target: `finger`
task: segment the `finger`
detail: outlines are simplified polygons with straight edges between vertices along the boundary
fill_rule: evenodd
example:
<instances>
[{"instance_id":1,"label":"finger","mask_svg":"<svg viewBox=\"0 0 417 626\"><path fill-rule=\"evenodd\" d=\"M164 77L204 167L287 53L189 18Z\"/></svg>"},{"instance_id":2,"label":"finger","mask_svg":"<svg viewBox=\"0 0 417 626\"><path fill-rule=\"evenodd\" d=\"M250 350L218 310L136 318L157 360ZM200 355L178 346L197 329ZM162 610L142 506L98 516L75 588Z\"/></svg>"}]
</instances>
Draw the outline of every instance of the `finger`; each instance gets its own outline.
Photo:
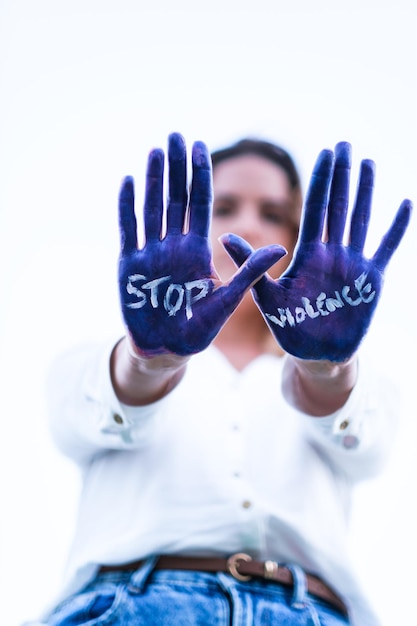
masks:
<instances>
[{"instance_id":1,"label":"finger","mask_svg":"<svg viewBox=\"0 0 417 626\"><path fill-rule=\"evenodd\" d=\"M369 160L363 160L361 164L358 185L355 203L352 213L350 236L350 247L355 250L361 253L365 244L371 213L371 208L375 174L375 165L373 161Z\"/></svg>"},{"instance_id":2,"label":"finger","mask_svg":"<svg viewBox=\"0 0 417 626\"><path fill-rule=\"evenodd\" d=\"M391 226L383 238L379 246L372 259L377 267L382 271L384 270L398 246L408 226L411 216L413 206L411 201L407 199L402 202Z\"/></svg>"},{"instance_id":3,"label":"finger","mask_svg":"<svg viewBox=\"0 0 417 626\"><path fill-rule=\"evenodd\" d=\"M328 150L323 150L319 155L315 164L306 196L300 233L300 242L305 243L314 242L320 240L322 235L325 215L327 206L329 189L333 167L334 156L332 151Z\"/></svg>"},{"instance_id":4,"label":"finger","mask_svg":"<svg viewBox=\"0 0 417 626\"><path fill-rule=\"evenodd\" d=\"M168 139L168 165L169 193L167 213L167 232L173 234L182 232L184 227L184 223L188 199L187 184L187 176L186 147L184 139L179 133L172 133Z\"/></svg>"},{"instance_id":5,"label":"finger","mask_svg":"<svg viewBox=\"0 0 417 626\"><path fill-rule=\"evenodd\" d=\"M212 171L211 158L207 146L202 142L195 142L193 146L192 155L192 184L190 198L190 231L203 237L208 237L211 219L212 203Z\"/></svg>"},{"instance_id":6,"label":"finger","mask_svg":"<svg viewBox=\"0 0 417 626\"><path fill-rule=\"evenodd\" d=\"M137 249L137 224L134 209L134 181L132 177L126 177L122 183L119 195L119 225L121 254L128 254Z\"/></svg>"},{"instance_id":7,"label":"finger","mask_svg":"<svg viewBox=\"0 0 417 626\"><path fill-rule=\"evenodd\" d=\"M226 233L219 238L220 241L227 252L237 266L240 267L245 261L255 250L242 238L234 234L230 233Z\"/></svg>"},{"instance_id":8,"label":"finger","mask_svg":"<svg viewBox=\"0 0 417 626\"><path fill-rule=\"evenodd\" d=\"M263 276L263 274L286 254L286 249L277 244L264 247L252 253L243 264L229 282L227 286L227 297L229 304L242 298L246 291Z\"/></svg>"},{"instance_id":9,"label":"finger","mask_svg":"<svg viewBox=\"0 0 417 626\"><path fill-rule=\"evenodd\" d=\"M331 186L327 217L328 235L328 242L338 244L342 242L343 238L349 201L349 188L351 164L351 147L349 143L345 142L339 142L335 148L335 160Z\"/></svg>"},{"instance_id":10,"label":"finger","mask_svg":"<svg viewBox=\"0 0 417 626\"><path fill-rule=\"evenodd\" d=\"M163 206L163 183L164 161L164 152L158 148L150 152L147 166L146 181L144 211L144 226L146 242L161 238Z\"/></svg>"}]
</instances>

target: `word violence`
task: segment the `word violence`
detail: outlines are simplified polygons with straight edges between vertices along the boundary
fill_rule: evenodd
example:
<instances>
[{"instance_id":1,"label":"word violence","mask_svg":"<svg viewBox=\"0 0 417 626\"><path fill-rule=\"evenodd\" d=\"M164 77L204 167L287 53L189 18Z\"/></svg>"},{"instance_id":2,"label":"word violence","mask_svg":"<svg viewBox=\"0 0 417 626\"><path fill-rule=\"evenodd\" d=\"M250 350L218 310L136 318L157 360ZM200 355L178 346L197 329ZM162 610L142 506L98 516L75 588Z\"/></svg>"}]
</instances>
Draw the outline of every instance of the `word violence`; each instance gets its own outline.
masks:
<instances>
[{"instance_id":1,"label":"word violence","mask_svg":"<svg viewBox=\"0 0 417 626\"><path fill-rule=\"evenodd\" d=\"M368 304L375 298L375 291L372 291L372 283L366 283L367 273L362 273L354 282L356 293L352 298L350 286L345 286L339 291L335 290L334 297L329 297L322 291L315 300L315 308L308 297L301 297L302 306L296 306L293 312L288 308L276 308L279 316L265 313L266 317L273 323L283 328L288 324L292 327L303 322L308 318L312 319L321 316L326 316L347 305L354 307L364 303Z\"/></svg>"}]
</instances>

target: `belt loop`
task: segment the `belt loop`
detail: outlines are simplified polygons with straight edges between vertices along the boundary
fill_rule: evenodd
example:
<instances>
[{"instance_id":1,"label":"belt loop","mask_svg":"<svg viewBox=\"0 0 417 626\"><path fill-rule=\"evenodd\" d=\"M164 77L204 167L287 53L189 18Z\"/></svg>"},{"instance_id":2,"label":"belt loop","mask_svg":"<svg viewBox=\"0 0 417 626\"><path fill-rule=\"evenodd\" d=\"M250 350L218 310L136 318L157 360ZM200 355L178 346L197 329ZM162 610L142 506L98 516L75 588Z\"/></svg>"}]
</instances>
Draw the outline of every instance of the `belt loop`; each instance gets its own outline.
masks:
<instances>
[{"instance_id":1,"label":"belt loop","mask_svg":"<svg viewBox=\"0 0 417 626\"><path fill-rule=\"evenodd\" d=\"M315 608L309 600L307 593L307 580L304 571L297 565L291 564L286 566L291 572L293 579L293 593L291 603L292 608L300 610L308 610L312 619L312 626L320 626L320 620Z\"/></svg>"},{"instance_id":2,"label":"belt loop","mask_svg":"<svg viewBox=\"0 0 417 626\"><path fill-rule=\"evenodd\" d=\"M129 592L136 594L142 593L145 586L148 578L152 572L155 566L157 560L157 556L152 556L145 560L143 564L139 569L135 570L130 578L129 582L128 587Z\"/></svg>"},{"instance_id":3,"label":"belt loop","mask_svg":"<svg viewBox=\"0 0 417 626\"><path fill-rule=\"evenodd\" d=\"M293 593L291 603L291 607L298 609L304 609L306 605L307 599L307 583L305 575L302 569L297 565L289 564L291 565L286 565L291 572L293 579Z\"/></svg>"}]
</instances>

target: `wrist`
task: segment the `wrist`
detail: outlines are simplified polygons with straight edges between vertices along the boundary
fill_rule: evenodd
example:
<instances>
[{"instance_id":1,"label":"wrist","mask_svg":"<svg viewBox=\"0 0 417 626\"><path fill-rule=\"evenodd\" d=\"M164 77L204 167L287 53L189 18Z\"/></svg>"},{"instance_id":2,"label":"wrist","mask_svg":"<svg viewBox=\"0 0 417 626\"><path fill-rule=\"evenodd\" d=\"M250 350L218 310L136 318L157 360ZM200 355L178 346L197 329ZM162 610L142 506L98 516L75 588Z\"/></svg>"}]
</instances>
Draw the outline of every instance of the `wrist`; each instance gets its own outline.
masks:
<instances>
[{"instance_id":1,"label":"wrist","mask_svg":"<svg viewBox=\"0 0 417 626\"><path fill-rule=\"evenodd\" d=\"M302 378L320 381L333 380L334 382L338 380L345 385L352 388L356 381L357 373L357 356L355 355L342 362L335 362L327 360L306 360L290 355L289 359L293 361L294 366Z\"/></svg>"},{"instance_id":2,"label":"wrist","mask_svg":"<svg viewBox=\"0 0 417 626\"><path fill-rule=\"evenodd\" d=\"M337 363L329 361L309 361L289 356L286 362L283 379L283 393L287 400L298 409L313 416L319 417L332 414L345 404L357 380L358 368L356 355L343 362Z\"/></svg>"},{"instance_id":3,"label":"wrist","mask_svg":"<svg viewBox=\"0 0 417 626\"><path fill-rule=\"evenodd\" d=\"M191 356L181 356L171 352L167 351L152 354L144 351L137 347L128 333L118 344L122 357L132 368L144 373L148 372L150 375L154 372L168 371L170 370L174 371L183 367Z\"/></svg>"},{"instance_id":4,"label":"wrist","mask_svg":"<svg viewBox=\"0 0 417 626\"><path fill-rule=\"evenodd\" d=\"M146 355L139 353L129 337L125 337L116 344L111 357L110 365L113 387L118 398L122 403L133 406L145 405L157 401L169 393L179 382L184 374L189 357L180 356L171 353L155 355Z\"/></svg>"}]
</instances>

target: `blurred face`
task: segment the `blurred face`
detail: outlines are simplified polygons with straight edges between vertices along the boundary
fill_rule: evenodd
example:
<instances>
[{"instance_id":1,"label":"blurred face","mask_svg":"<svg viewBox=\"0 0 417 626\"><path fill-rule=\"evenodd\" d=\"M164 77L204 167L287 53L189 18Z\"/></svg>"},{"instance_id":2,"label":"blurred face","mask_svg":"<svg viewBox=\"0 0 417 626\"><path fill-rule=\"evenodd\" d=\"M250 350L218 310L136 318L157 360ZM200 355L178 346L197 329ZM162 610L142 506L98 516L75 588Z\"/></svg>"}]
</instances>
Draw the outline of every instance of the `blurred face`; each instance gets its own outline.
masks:
<instances>
[{"instance_id":1,"label":"blurred face","mask_svg":"<svg viewBox=\"0 0 417 626\"><path fill-rule=\"evenodd\" d=\"M290 262L297 236L294 224L288 217L293 210L294 198L287 175L283 169L269 160L257 155L245 155L228 159L215 166L213 173L214 197L212 228L212 241L214 265L222 280L228 280L236 271L236 267L217 238L224 233L229 232L242 236L254 249L271 244L279 244L285 247L289 253L269 270L269 274L275 278L281 275Z\"/></svg>"}]
</instances>

